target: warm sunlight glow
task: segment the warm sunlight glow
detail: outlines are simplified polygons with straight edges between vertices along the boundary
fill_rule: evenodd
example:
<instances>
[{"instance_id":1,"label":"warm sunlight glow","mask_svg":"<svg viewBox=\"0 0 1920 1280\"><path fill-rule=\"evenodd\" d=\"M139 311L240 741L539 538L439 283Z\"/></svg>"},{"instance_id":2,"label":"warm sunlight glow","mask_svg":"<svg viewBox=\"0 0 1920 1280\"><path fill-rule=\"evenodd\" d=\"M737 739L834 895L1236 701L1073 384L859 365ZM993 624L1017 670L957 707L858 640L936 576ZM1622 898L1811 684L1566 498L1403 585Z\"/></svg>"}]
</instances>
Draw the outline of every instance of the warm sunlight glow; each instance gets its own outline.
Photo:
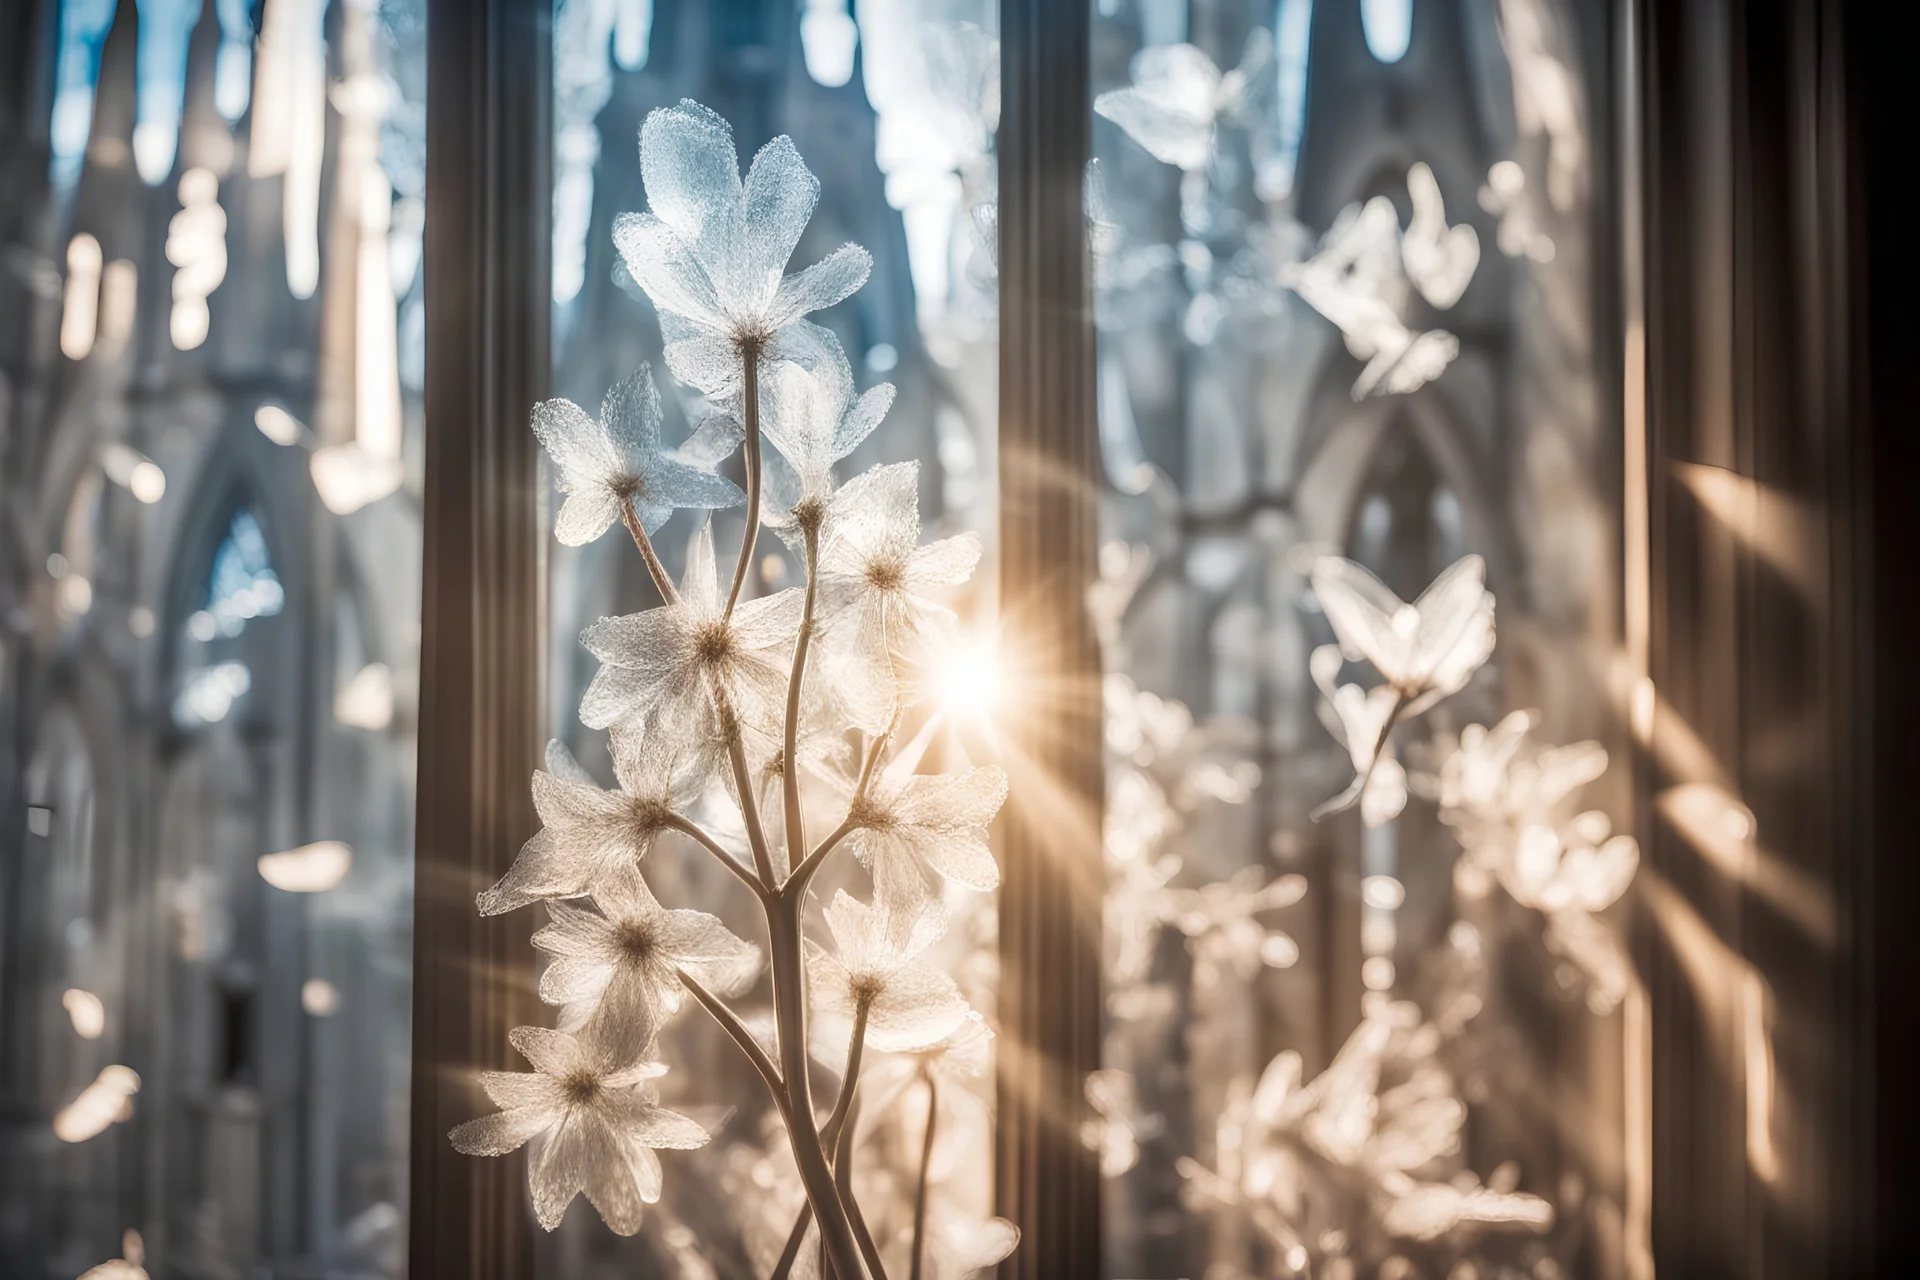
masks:
<instances>
[{"instance_id":1,"label":"warm sunlight glow","mask_svg":"<svg viewBox=\"0 0 1920 1280\"><path fill-rule=\"evenodd\" d=\"M302 985L301 996L302 1009L308 1014L315 1017L327 1017L338 1011L340 1000L337 988L329 981L317 978L308 980Z\"/></svg>"},{"instance_id":2,"label":"warm sunlight glow","mask_svg":"<svg viewBox=\"0 0 1920 1280\"><path fill-rule=\"evenodd\" d=\"M338 841L320 841L290 850L261 856L258 861L259 873L269 884L284 891L299 893L316 893L332 889L342 881L351 866L352 854L348 845Z\"/></svg>"},{"instance_id":3,"label":"warm sunlight glow","mask_svg":"<svg viewBox=\"0 0 1920 1280\"><path fill-rule=\"evenodd\" d=\"M962 637L940 663L937 677L939 697L943 709L954 714L990 718L1004 693L1005 677L997 647L978 638Z\"/></svg>"}]
</instances>

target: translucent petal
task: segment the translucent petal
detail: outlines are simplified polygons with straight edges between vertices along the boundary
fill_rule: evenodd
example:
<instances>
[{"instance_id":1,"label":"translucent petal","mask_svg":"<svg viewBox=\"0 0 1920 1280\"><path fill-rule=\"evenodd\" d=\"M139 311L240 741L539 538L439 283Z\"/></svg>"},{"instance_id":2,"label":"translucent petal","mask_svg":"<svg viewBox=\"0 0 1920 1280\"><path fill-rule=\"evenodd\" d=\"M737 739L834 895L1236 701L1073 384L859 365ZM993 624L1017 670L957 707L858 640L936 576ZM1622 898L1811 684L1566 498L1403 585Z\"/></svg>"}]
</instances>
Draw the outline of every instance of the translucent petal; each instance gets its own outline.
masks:
<instances>
[{"instance_id":1,"label":"translucent petal","mask_svg":"<svg viewBox=\"0 0 1920 1280\"><path fill-rule=\"evenodd\" d=\"M504 1111L469 1121L454 1128L449 1136L453 1146L463 1154L479 1156L498 1156L516 1150L531 1138L546 1131L556 1121L557 1113L547 1109L531 1107Z\"/></svg>"},{"instance_id":2,"label":"translucent petal","mask_svg":"<svg viewBox=\"0 0 1920 1280\"><path fill-rule=\"evenodd\" d=\"M864 284L871 270L872 260L866 249L847 243L819 262L782 280L774 300L766 314L766 322L770 328L781 328L809 313L834 305L849 296Z\"/></svg>"},{"instance_id":3,"label":"translucent petal","mask_svg":"<svg viewBox=\"0 0 1920 1280\"><path fill-rule=\"evenodd\" d=\"M674 313L711 331L726 325L715 286L695 257L693 248L664 223L652 214L622 213L615 219L613 240L631 276L662 313Z\"/></svg>"},{"instance_id":4,"label":"translucent petal","mask_svg":"<svg viewBox=\"0 0 1920 1280\"><path fill-rule=\"evenodd\" d=\"M601 429L581 407L566 399L552 399L536 404L531 415L531 424L537 438L561 471L561 485L564 491L570 488L571 477L581 472L605 469L611 461Z\"/></svg>"},{"instance_id":5,"label":"translucent petal","mask_svg":"<svg viewBox=\"0 0 1920 1280\"><path fill-rule=\"evenodd\" d=\"M656 689L659 679L658 673L639 671L606 663L595 675L582 699L579 715L584 727L599 729L608 728L624 717L645 714L657 700Z\"/></svg>"},{"instance_id":6,"label":"translucent petal","mask_svg":"<svg viewBox=\"0 0 1920 1280\"><path fill-rule=\"evenodd\" d=\"M693 619L707 619L719 616L720 608L712 524L709 520L695 532L687 547L684 573L680 586L684 608L692 617L682 616L678 621L685 629ZM686 640L678 642L684 648Z\"/></svg>"},{"instance_id":7,"label":"translucent petal","mask_svg":"<svg viewBox=\"0 0 1920 1280\"><path fill-rule=\"evenodd\" d=\"M673 336L673 328L663 316L663 335L668 337L664 350L667 366L676 379L703 392L713 398L739 397L743 386L743 369L737 349L729 338L709 331L691 330L679 336Z\"/></svg>"},{"instance_id":8,"label":"translucent petal","mask_svg":"<svg viewBox=\"0 0 1920 1280\"><path fill-rule=\"evenodd\" d=\"M1480 608L1486 592L1484 586L1485 563L1478 555L1466 555L1443 571L1413 603L1420 617L1414 636L1414 648L1421 666L1430 668L1440 655L1451 651Z\"/></svg>"},{"instance_id":9,"label":"translucent petal","mask_svg":"<svg viewBox=\"0 0 1920 1280\"><path fill-rule=\"evenodd\" d=\"M1213 124L1211 113L1180 109L1136 86L1102 93L1095 99L1095 112L1119 125L1132 139L1156 159L1188 172L1205 168L1213 146Z\"/></svg>"},{"instance_id":10,"label":"translucent petal","mask_svg":"<svg viewBox=\"0 0 1920 1280\"><path fill-rule=\"evenodd\" d=\"M896 389L892 383L880 383L863 393L843 417L834 436L832 454L836 461L848 456L871 435L891 408L896 398Z\"/></svg>"},{"instance_id":11,"label":"translucent petal","mask_svg":"<svg viewBox=\"0 0 1920 1280\"><path fill-rule=\"evenodd\" d=\"M499 1071L480 1072L481 1084L489 1099L503 1110L522 1108L548 1108L556 1117L563 1104L563 1097L554 1078L541 1072Z\"/></svg>"},{"instance_id":12,"label":"translucent petal","mask_svg":"<svg viewBox=\"0 0 1920 1280\"><path fill-rule=\"evenodd\" d=\"M984 830L1005 801L1007 793L1007 777L998 766L980 766L958 775L921 775L915 777L898 806L900 820L911 825L943 830Z\"/></svg>"},{"instance_id":13,"label":"translucent petal","mask_svg":"<svg viewBox=\"0 0 1920 1280\"><path fill-rule=\"evenodd\" d=\"M702 1148L710 1141L710 1135L704 1127L688 1117L667 1109L648 1107L630 1130L634 1139L649 1148L675 1150L690 1150Z\"/></svg>"},{"instance_id":14,"label":"translucent petal","mask_svg":"<svg viewBox=\"0 0 1920 1280\"><path fill-rule=\"evenodd\" d=\"M911 846L895 837L872 832L859 832L849 839L855 853L868 867L874 883L874 902L892 932L902 941L911 933L912 923L939 895L938 877L916 854Z\"/></svg>"},{"instance_id":15,"label":"translucent petal","mask_svg":"<svg viewBox=\"0 0 1920 1280\"><path fill-rule=\"evenodd\" d=\"M663 458L655 462L651 470L649 496L677 508L693 508L710 509L731 507L745 502L745 494L729 480L708 471Z\"/></svg>"},{"instance_id":16,"label":"translucent petal","mask_svg":"<svg viewBox=\"0 0 1920 1280\"><path fill-rule=\"evenodd\" d=\"M1363 823L1368 827L1379 827L1398 816L1405 806L1408 796L1408 787L1405 771L1398 761L1388 755L1376 761L1361 796L1361 808Z\"/></svg>"},{"instance_id":17,"label":"translucent petal","mask_svg":"<svg viewBox=\"0 0 1920 1280\"><path fill-rule=\"evenodd\" d=\"M941 586L962 584L970 578L982 555L981 541L976 533L970 531L928 544L914 551L908 578L914 585Z\"/></svg>"},{"instance_id":18,"label":"translucent petal","mask_svg":"<svg viewBox=\"0 0 1920 1280\"><path fill-rule=\"evenodd\" d=\"M915 961L902 966L886 978L885 985L870 1009L867 1033L869 1046L889 1053L928 1048L955 1030L971 1011L952 978L926 963Z\"/></svg>"},{"instance_id":19,"label":"translucent petal","mask_svg":"<svg viewBox=\"0 0 1920 1280\"><path fill-rule=\"evenodd\" d=\"M1325 556L1315 563L1311 576L1314 593L1334 629L1344 653L1351 660L1367 659L1390 681L1404 675L1406 643L1394 630L1393 620L1404 603L1365 568L1349 560Z\"/></svg>"},{"instance_id":20,"label":"translucent petal","mask_svg":"<svg viewBox=\"0 0 1920 1280\"><path fill-rule=\"evenodd\" d=\"M545 750L544 759L546 771L562 781L596 786L593 778L577 761L565 744L558 739L550 739Z\"/></svg>"},{"instance_id":21,"label":"translucent petal","mask_svg":"<svg viewBox=\"0 0 1920 1280\"><path fill-rule=\"evenodd\" d=\"M989 891L999 886L1000 873L982 832L937 832L910 829L900 834L901 839L911 841L919 857L939 874L954 882L979 891Z\"/></svg>"},{"instance_id":22,"label":"translucent petal","mask_svg":"<svg viewBox=\"0 0 1920 1280\"><path fill-rule=\"evenodd\" d=\"M533 1027L515 1027L508 1034L509 1043L541 1072L551 1076L563 1076L589 1066L573 1037L548 1029Z\"/></svg>"},{"instance_id":23,"label":"translucent petal","mask_svg":"<svg viewBox=\"0 0 1920 1280\"><path fill-rule=\"evenodd\" d=\"M582 489L567 496L556 519L555 536L564 546L583 546L597 539L620 518L620 503L605 488Z\"/></svg>"},{"instance_id":24,"label":"translucent petal","mask_svg":"<svg viewBox=\"0 0 1920 1280\"><path fill-rule=\"evenodd\" d=\"M731 128L723 117L692 100L684 99L676 105L651 111L642 125L640 147L643 180L651 210L706 262L711 261L703 250L710 244L728 244L736 239L742 192Z\"/></svg>"},{"instance_id":25,"label":"translucent petal","mask_svg":"<svg viewBox=\"0 0 1920 1280\"><path fill-rule=\"evenodd\" d=\"M745 438L745 428L737 417L730 412L716 411L706 416L676 451L680 461L703 470L711 470L738 451Z\"/></svg>"},{"instance_id":26,"label":"translucent petal","mask_svg":"<svg viewBox=\"0 0 1920 1280\"><path fill-rule=\"evenodd\" d=\"M659 456L662 412L659 394L649 365L643 363L634 373L614 384L603 398L601 424L621 463L633 474L643 473Z\"/></svg>"},{"instance_id":27,"label":"translucent petal","mask_svg":"<svg viewBox=\"0 0 1920 1280\"><path fill-rule=\"evenodd\" d=\"M621 1144L625 1153L628 1176L640 1199L646 1204L658 1203L663 1187L663 1172L659 1159L647 1145L629 1139Z\"/></svg>"},{"instance_id":28,"label":"translucent petal","mask_svg":"<svg viewBox=\"0 0 1920 1280\"><path fill-rule=\"evenodd\" d=\"M754 158L744 188L747 241L745 248L749 284L762 284L765 292L749 295L758 310L769 302L818 200L821 184L807 168L790 138L782 134L766 144Z\"/></svg>"},{"instance_id":29,"label":"translucent petal","mask_svg":"<svg viewBox=\"0 0 1920 1280\"><path fill-rule=\"evenodd\" d=\"M507 873L492 887L477 896L478 912L484 916L499 914L551 897L574 896L585 892L584 879L575 859L566 851L556 848L549 833L541 831L525 843Z\"/></svg>"}]
</instances>

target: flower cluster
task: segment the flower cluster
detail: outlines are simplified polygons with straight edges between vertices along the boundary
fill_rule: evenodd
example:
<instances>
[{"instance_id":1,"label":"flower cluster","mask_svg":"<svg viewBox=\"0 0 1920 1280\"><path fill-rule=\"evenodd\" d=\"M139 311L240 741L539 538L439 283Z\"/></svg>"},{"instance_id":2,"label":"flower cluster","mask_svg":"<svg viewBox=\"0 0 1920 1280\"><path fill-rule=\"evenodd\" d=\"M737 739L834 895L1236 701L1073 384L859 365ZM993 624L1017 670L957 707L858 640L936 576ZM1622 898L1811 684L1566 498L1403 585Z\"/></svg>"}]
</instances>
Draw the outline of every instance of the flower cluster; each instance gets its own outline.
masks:
<instances>
[{"instance_id":1,"label":"flower cluster","mask_svg":"<svg viewBox=\"0 0 1920 1280\"><path fill-rule=\"evenodd\" d=\"M895 730L917 701L921 670L957 621L941 595L968 579L981 551L971 534L921 546L916 468L883 465L839 485L833 471L878 426L894 399L890 385L856 394L850 365L834 334L804 317L847 297L866 280L868 255L852 245L795 274L786 270L820 190L787 137L767 144L742 180L728 123L687 100L647 116L639 143L650 212L622 216L614 232L627 269L659 310L669 371L717 409L678 450L662 441L660 395L646 367L608 393L598 420L564 399L536 406L532 420L566 494L555 535L577 545L624 524L663 601L655 608L593 623L581 639L601 664L580 705L583 725L609 731L617 787L603 790L556 742L532 787L542 827L478 905L489 915L540 902L550 921L532 940L549 959L538 993L558 1010L558 1029L517 1028L510 1039L536 1070L485 1074L481 1084L501 1110L453 1131L459 1150L496 1156L533 1142L529 1171L536 1213L550 1230L582 1191L614 1231L631 1234L662 1190L658 1150L700 1147L709 1135L699 1124L658 1105L659 1036L679 1010L696 1002L721 1024L762 1077L784 1124L805 1203L787 1268L807 1233L841 1280L885 1276L874 1235L854 1191L850 1122L865 1050L929 1055L982 1024L953 981L921 954L945 927L947 887L991 891L1000 881L985 834L1008 789L997 767L944 776L916 773L920 751L895 752ZM705 850L750 889L765 911L764 946L738 938L712 915L662 906L647 884L649 862L684 846ZM670 577L651 539L677 511L744 504L748 519L730 583L723 590L710 523L693 533L679 580ZM824 1123L813 1113L808 1015L848 1027L839 1102ZM822 913L831 948L806 937L813 876L841 848L871 874L872 904L839 892ZM747 589L763 521L803 560L806 585L766 595ZM756 987L764 967L772 971L773 1035L769 1045L727 1001ZM704 825L696 819L718 794L738 820ZM742 457L743 488L714 470L736 448ZM806 819L824 794L838 825ZM924 1247L915 1214L914 1271Z\"/></svg>"}]
</instances>

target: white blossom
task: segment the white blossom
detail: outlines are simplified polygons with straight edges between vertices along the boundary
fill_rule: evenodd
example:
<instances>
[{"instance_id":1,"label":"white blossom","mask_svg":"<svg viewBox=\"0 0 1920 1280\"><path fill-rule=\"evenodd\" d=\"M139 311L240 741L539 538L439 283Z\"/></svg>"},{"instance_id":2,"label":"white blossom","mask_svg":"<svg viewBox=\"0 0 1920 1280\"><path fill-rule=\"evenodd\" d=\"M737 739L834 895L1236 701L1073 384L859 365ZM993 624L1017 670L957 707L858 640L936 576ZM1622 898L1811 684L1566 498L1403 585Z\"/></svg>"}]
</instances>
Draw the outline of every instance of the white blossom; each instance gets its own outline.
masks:
<instances>
[{"instance_id":1,"label":"white blossom","mask_svg":"<svg viewBox=\"0 0 1920 1280\"><path fill-rule=\"evenodd\" d=\"M635 865L648 854L659 832L667 827L682 790L676 785L682 758L666 750L614 750L614 765L621 787L603 791L556 741L548 745L547 770L534 773L531 792L543 827L522 848L508 872L495 886L479 895L478 905L483 916L502 913L538 900L575 897L588 893L599 880L621 867Z\"/></svg>"},{"instance_id":2,"label":"white blossom","mask_svg":"<svg viewBox=\"0 0 1920 1280\"><path fill-rule=\"evenodd\" d=\"M661 405L650 367L646 365L608 391L597 422L572 401L557 399L541 402L533 410L533 429L559 470L558 488L568 495L556 519L555 535L564 545L577 546L593 541L621 518L622 503L630 500L641 525L649 534L658 530L678 507L709 508L729 507L744 501L744 494L726 479L683 462L664 449L660 440Z\"/></svg>"},{"instance_id":3,"label":"white blossom","mask_svg":"<svg viewBox=\"0 0 1920 1280\"><path fill-rule=\"evenodd\" d=\"M861 395L855 392L852 369L838 340L829 336L824 355L811 370L790 362L780 365L769 374L762 427L766 437L795 472L799 490L785 506L789 508L804 499L826 500L832 493L832 467L850 455L876 429L895 399L894 385L882 382Z\"/></svg>"},{"instance_id":4,"label":"white blossom","mask_svg":"<svg viewBox=\"0 0 1920 1280\"><path fill-rule=\"evenodd\" d=\"M641 724L657 739L690 743L719 716L724 727L729 716L740 721L770 720L784 703L789 655L800 614L801 596L797 589L741 602L728 619L717 580L710 524L690 540L685 576L676 601L636 614L600 620L585 630L581 641L602 663L582 700L581 723L599 729L624 721Z\"/></svg>"},{"instance_id":5,"label":"white blossom","mask_svg":"<svg viewBox=\"0 0 1920 1280\"><path fill-rule=\"evenodd\" d=\"M790 276L784 271L819 198L820 186L787 136L776 137L759 152L743 183L728 122L691 99L677 105L652 111L642 126L640 154L650 213L620 215L613 236L630 273L659 308L668 365L676 377L717 398L737 397L743 388L742 351L753 350L766 365L785 359L812 365L821 349L822 332L801 317L845 299L865 282L872 262L864 249L847 244L813 266Z\"/></svg>"},{"instance_id":6,"label":"white blossom","mask_svg":"<svg viewBox=\"0 0 1920 1280\"><path fill-rule=\"evenodd\" d=\"M866 1043L877 1050L894 1052L927 1048L953 1032L970 1012L954 980L922 955L944 933L945 919L937 910L920 914L902 941L874 909L839 890L824 913L835 946L831 951L810 942L808 948L815 1010L853 1020L863 1005L867 1012Z\"/></svg>"},{"instance_id":7,"label":"white blossom","mask_svg":"<svg viewBox=\"0 0 1920 1280\"><path fill-rule=\"evenodd\" d=\"M1186 43L1146 48L1133 58L1133 86L1099 94L1094 103L1096 113L1115 122L1155 158L1189 172L1203 171L1212 155L1216 122L1243 113L1251 102L1255 80L1270 58L1271 40L1265 29L1256 29L1249 38L1240 66L1224 73L1202 49Z\"/></svg>"},{"instance_id":8,"label":"white blossom","mask_svg":"<svg viewBox=\"0 0 1920 1280\"><path fill-rule=\"evenodd\" d=\"M940 893L943 879L983 892L997 888L1001 876L987 845L987 828L1007 796L1007 779L999 767L983 766L958 775L913 775L901 780L877 776L867 794L856 802L848 820L858 828L847 838L855 854L872 875L877 903L897 941L906 940L916 919Z\"/></svg>"},{"instance_id":9,"label":"white blossom","mask_svg":"<svg viewBox=\"0 0 1920 1280\"><path fill-rule=\"evenodd\" d=\"M1485 564L1478 555L1467 555L1447 569L1411 604L1406 604L1364 567L1336 556L1318 559L1311 574L1312 587L1348 659L1369 661L1404 703L1400 714L1411 716L1461 688L1489 656L1494 646L1494 598L1484 585Z\"/></svg>"},{"instance_id":10,"label":"white blossom","mask_svg":"<svg viewBox=\"0 0 1920 1280\"><path fill-rule=\"evenodd\" d=\"M631 1061L645 1047L664 1020L678 1010L687 994L678 975L683 968L718 994L734 994L752 982L760 966L760 949L730 933L715 916L699 911L666 909L653 897L636 866L621 866L598 879L590 897L595 910L560 902L549 902L550 924L533 935L533 945L553 957L541 978L539 994L546 1003L564 1006L560 1029L578 1033L617 1062Z\"/></svg>"},{"instance_id":11,"label":"white blossom","mask_svg":"<svg viewBox=\"0 0 1920 1280\"><path fill-rule=\"evenodd\" d=\"M707 1131L689 1118L659 1106L651 1082L667 1071L663 1064L646 1061L611 1070L571 1034L523 1026L510 1032L510 1043L535 1066L535 1072L483 1072L480 1083L501 1111L460 1125L449 1134L456 1149L470 1155L502 1155L533 1142L528 1174L537 1218L546 1230L556 1229L575 1195L583 1192L612 1230L629 1236L639 1229L643 1205L659 1200L663 1180L657 1149L697 1149L708 1141Z\"/></svg>"}]
</instances>

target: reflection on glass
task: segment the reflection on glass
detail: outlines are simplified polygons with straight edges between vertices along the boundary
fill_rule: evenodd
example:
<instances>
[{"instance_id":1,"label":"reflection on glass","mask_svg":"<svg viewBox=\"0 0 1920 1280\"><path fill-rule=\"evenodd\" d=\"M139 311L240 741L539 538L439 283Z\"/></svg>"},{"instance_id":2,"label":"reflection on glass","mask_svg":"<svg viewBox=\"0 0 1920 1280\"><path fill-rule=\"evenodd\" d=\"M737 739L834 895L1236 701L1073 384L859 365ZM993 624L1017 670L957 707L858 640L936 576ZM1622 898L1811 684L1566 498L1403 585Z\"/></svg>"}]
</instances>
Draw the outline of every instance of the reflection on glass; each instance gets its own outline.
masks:
<instances>
[{"instance_id":1,"label":"reflection on glass","mask_svg":"<svg viewBox=\"0 0 1920 1280\"><path fill-rule=\"evenodd\" d=\"M805 583L804 538L760 538L755 555L735 561L743 529L739 359L725 345L692 341L702 310L655 274L636 215L674 197L635 145L648 114L693 97L729 122L741 168L780 163L784 148L760 149L785 134L820 182L818 203L791 248L791 271L827 262L850 241L871 253L871 276L859 290L807 316L818 352L764 382L768 516L874 469L892 518L836 545L831 565L851 601L874 556L901 539L941 545L970 529L991 538L995 506L995 310L990 248L975 232L993 199L998 60L993 3L810 3L757 11L668 0L636 6L564 1L555 15L554 319L556 393L584 409L542 421L550 445L620 416L629 378L650 365L659 413L654 469L676 497L653 510L636 495L634 516L664 567L657 579L585 469L556 454L551 636L556 777L647 785L604 728L621 711L591 686L615 638L579 643L589 623L658 607L670 581L686 609L704 590L685 568L712 562L719 595L742 565L740 624ZM925 1244L927 1275L960 1278L990 1267L1014 1242L991 1214L991 1033L965 1006L992 1015L993 899L916 871L893 887L930 889L949 915L944 934L892 940L861 917L876 888L856 857L837 856L822 867L807 912L809 954L853 983L884 954L940 989L943 974L960 999L872 1010L858 1106L845 1119L857 1198L892 1274L905 1275L916 1230ZM779 1118L742 1052L691 1000L681 1006L653 1049L671 1068L658 1082L660 1101L713 1133L700 1150L666 1153L662 1196L625 1241L579 1206L540 1245L542 1274L586 1277L606 1270L682 1278L769 1274L794 1235L803 1186ZM988 669L976 644L924 674L922 701L891 739L900 767L871 783L876 804L991 757L979 720L938 695ZM648 894L664 908L710 912L728 933L765 949L763 912L738 879L678 833L664 833L644 864ZM984 569L958 590L940 565L912 562L906 587L955 608L970 636L984 633L993 577ZM714 976L755 1034L773 1035L776 1021L763 968ZM828 1097L847 1067L850 1019L817 1016L814 1073ZM694 811L722 848L750 848L737 805L716 785ZM887 719L853 676L858 645L833 684L873 740ZM844 811L859 762L804 812L806 831ZM560 907L547 941L596 937L596 918ZM645 922L649 904L612 890L599 915ZM593 976L575 962L555 960L545 971L555 994ZM717 471L731 492L705 494L673 467ZM767 782L774 844L784 824L779 785ZM792 1275L818 1274L816 1233ZM917 1229L914 1192L924 1169L928 1189ZM830 778L845 769L833 751L818 763ZM698 718L674 713L663 722L688 730ZM875 846L876 866L900 850Z\"/></svg>"},{"instance_id":2,"label":"reflection on glass","mask_svg":"<svg viewBox=\"0 0 1920 1280\"><path fill-rule=\"evenodd\" d=\"M0 137L0 166L35 180L7 190L9 242L0 247L0 722L0 789L10 808L0 831L0 1275L401 1275L404 1253L413 736L420 569L419 485L406 463L418 434L424 31L418 0L69 0L43 6L49 26L39 126Z\"/></svg>"},{"instance_id":3,"label":"reflection on glass","mask_svg":"<svg viewBox=\"0 0 1920 1280\"><path fill-rule=\"evenodd\" d=\"M1577 6L1556 1L1212 5L1110 5L1094 18L1099 407L1108 496L1096 611L1108 656L1107 1066L1088 1084L1110 1204L1108 1274L1332 1277L1577 1276L1620 1253L1635 1194L1622 1169L1634 981L1612 909L1635 878L1638 846L1616 830L1623 785L1608 769L1608 656L1617 644L1609 450L1594 391L1586 131L1593 52L1578 44Z\"/></svg>"}]
</instances>

